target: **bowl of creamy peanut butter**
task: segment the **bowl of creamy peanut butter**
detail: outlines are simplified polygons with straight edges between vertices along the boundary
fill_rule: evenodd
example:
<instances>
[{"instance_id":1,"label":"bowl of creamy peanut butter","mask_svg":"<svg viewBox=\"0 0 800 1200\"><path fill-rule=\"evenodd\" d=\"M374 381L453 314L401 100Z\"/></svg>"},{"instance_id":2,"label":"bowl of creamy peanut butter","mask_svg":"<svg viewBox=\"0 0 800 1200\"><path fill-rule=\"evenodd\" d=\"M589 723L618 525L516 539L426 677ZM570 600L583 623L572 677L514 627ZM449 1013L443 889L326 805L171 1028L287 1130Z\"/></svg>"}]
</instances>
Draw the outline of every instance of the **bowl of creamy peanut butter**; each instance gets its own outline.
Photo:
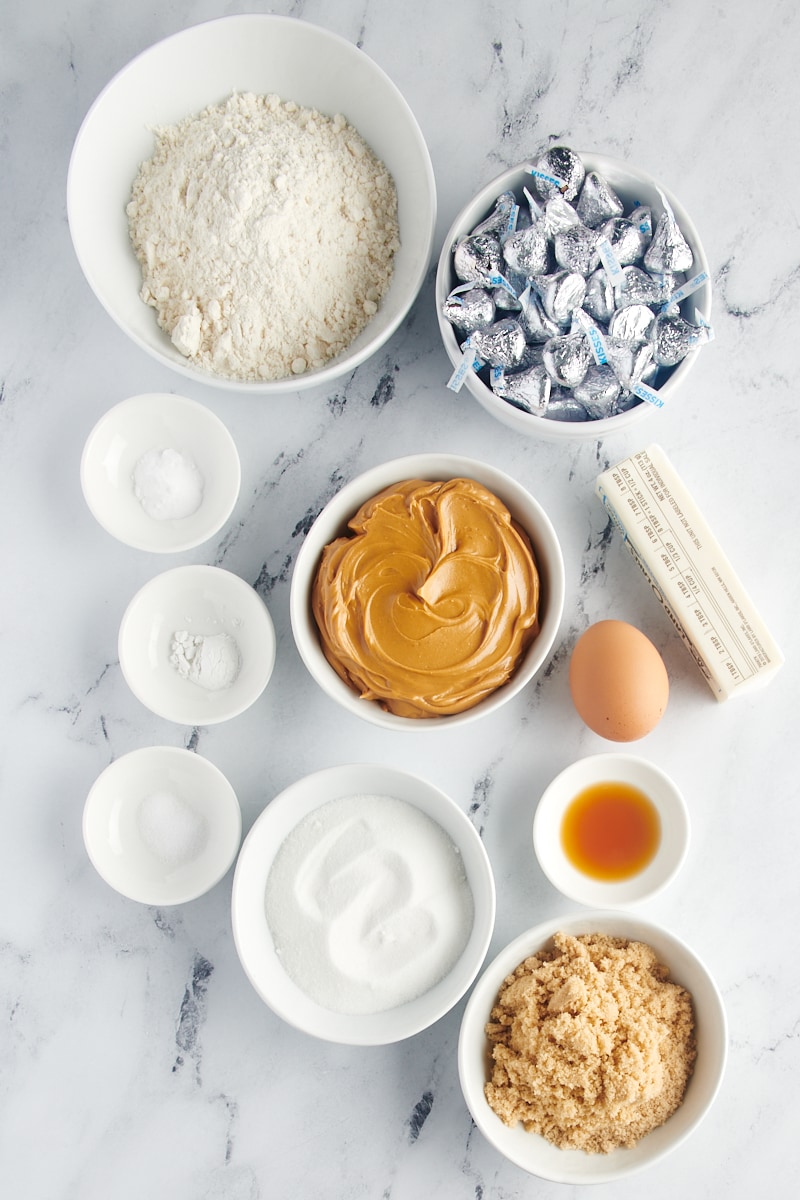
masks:
<instances>
[{"instance_id":1,"label":"bowl of creamy peanut butter","mask_svg":"<svg viewBox=\"0 0 800 1200\"><path fill-rule=\"evenodd\" d=\"M290 605L292 629L297 648L310 674L328 696L355 715L384 728L427 729L468 722L493 711L519 693L546 663L555 641L564 605L564 565L556 532L542 507L520 483L491 465L455 455L423 454L394 460L374 467L345 485L322 510L308 533L293 570Z\"/></svg>"}]
</instances>

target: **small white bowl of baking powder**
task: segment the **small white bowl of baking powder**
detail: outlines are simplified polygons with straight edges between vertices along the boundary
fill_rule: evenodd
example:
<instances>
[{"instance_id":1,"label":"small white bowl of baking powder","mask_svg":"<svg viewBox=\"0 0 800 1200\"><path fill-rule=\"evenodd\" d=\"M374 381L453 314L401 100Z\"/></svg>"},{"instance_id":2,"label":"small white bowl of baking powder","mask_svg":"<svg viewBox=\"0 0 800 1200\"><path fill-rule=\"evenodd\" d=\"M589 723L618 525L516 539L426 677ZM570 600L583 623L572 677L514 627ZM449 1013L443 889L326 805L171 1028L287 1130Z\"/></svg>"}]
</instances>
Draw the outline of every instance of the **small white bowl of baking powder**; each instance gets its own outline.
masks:
<instances>
[{"instance_id":1,"label":"small white bowl of baking powder","mask_svg":"<svg viewBox=\"0 0 800 1200\"><path fill-rule=\"evenodd\" d=\"M125 545L155 553L176 553L200 545L220 530L231 515L239 495L241 476L240 462L236 444L223 422L208 408L190 398L170 393L150 393L129 397L114 406L99 419L86 440L80 467L81 486L87 505L101 526Z\"/></svg>"},{"instance_id":2,"label":"small white bowl of baking powder","mask_svg":"<svg viewBox=\"0 0 800 1200\"><path fill-rule=\"evenodd\" d=\"M228 872L240 847L242 826L241 810L234 789L219 769L203 757L182 748L158 746L133 751L112 762L98 777L85 800L82 828L88 857L102 878L124 897L146 904L162 906L186 903L208 892Z\"/></svg>"},{"instance_id":3,"label":"small white bowl of baking powder","mask_svg":"<svg viewBox=\"0 0 800 1200\"><path fill-rule=\"evenodd\" d=\"M490 862L477 831L455 801L423 779L388 766L360 763L331 767L302 778L271 801L250 830L239 854L232 891L232 924L239 960L256 991L276 1014L300 1030L327 1041L351 1045L383 1045L405 1039L432 1025L455 1005L474 981L486 954L494 927L495 891Z\"/></svg>"},{"instance_id":4,"label":"small white bowl of baking powder","mask_svg":"<svg viewBox=\"0 0 800 1200\"><path fill-rule=\"evenodd\" d=\"M231 571L207 565L189 565L164 572L145 584L128 604L120 625L118 645L121 670L133 694L157 716L194 727L219 723L241 714L261 696L272 674L277 644L269 610L253 587Z\"/></svg>"}]
</instances>

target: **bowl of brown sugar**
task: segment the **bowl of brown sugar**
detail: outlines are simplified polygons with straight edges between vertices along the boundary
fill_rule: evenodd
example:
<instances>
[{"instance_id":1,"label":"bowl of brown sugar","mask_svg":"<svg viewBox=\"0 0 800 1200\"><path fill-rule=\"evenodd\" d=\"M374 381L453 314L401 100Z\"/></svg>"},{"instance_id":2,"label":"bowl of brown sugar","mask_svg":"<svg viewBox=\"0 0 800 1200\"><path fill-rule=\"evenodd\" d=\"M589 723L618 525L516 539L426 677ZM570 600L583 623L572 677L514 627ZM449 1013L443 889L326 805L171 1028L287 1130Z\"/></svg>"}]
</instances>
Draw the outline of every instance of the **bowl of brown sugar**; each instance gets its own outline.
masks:
<instances>
[{"instance_id":1,"label":"bowl of brown sugar","mask_svg":"<svg viewBox=\"0 0 800 1200\"><path fill-rule=\"evenodd\" d=\"M679 937L653 922L614 911L589 911L552 920L523 933L499 953L475 985L462 1019L458 1051L459 1076L465 1100L478 1129L500 1153L521 1168L541 1178L568 1184L606 1183L636 1173L662 1159L690 1136L712 1106L723 1079L727 1055L727 1019L720 994L706 966Z\"/></svg>"}]
</instances>

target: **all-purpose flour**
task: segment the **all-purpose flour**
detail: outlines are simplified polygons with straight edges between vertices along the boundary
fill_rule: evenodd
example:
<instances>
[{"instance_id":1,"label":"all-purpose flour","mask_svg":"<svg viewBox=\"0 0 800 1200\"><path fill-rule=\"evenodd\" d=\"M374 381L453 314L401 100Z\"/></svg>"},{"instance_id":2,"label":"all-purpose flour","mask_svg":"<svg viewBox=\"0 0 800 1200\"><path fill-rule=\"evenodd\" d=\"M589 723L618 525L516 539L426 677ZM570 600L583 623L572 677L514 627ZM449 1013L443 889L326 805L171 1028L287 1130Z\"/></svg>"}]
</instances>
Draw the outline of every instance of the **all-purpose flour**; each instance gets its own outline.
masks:
<instances>
[{"instance_id":1,"label":"all-purpose flour","mask_svg":"<svg viewBox=\"0 0 800 1200\"><path fill-rule=\"evenodd\" d=\"M330 118L273 95L238 94L173 126L155 129L156 153L140 167L127 210L132 243L142 269L141 299L156 309L158 321L180 352L205 369L230 377L250 380L282 378L318 367L347 347L375 313L389 285L398 238L396 190L391 175L341 114Z\"/></svg>"}]
</instances>

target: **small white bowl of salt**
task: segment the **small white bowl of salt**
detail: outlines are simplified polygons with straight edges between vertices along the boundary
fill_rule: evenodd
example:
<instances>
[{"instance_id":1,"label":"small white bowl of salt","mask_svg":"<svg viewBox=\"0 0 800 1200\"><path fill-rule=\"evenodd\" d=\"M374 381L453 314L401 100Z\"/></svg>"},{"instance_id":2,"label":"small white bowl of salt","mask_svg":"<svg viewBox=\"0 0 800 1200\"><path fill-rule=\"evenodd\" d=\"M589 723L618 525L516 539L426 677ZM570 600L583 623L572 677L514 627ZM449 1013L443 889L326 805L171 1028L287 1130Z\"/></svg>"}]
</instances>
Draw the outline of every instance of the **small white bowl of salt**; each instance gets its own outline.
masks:
<instances>
[{"instance_id":1,"label":"small white bowl of salt","mask_svg":"<svg viewBox=\"0 0 800 1200\"><path fill-rule=\"evenodd\" d=\"M173 553L190 549L210 539L229 519L238 498L242 474L237 448L224 423L206 407L186 397L169 393L149 393L126 398L99 419L86 441L81 462L81 485L88 507L103 528L126 545L154 553Z\"/></svg>"},{"instance_id":2,"label":"small white bowl of salt","mask_svg":"<svg viewBox=\"0 0 800 1200\"><path fill-rule=\"evenodd\" d=\"M83 813L83 837L90 860L102 879L123 896L148 905L163 906L185 903L206 893L222 879L235 860L241 843L242 819L238 798L228 780L212 763L193 752L178 748L162 746L135 750L116 760L100 774L88 794Z\"/></svg>"},{"instance_id":3,"label":"small white bowl of salt","mask_svg":"<svg viewBox=\"0 0 800 1200\"><path fill-rule=\"evenodd\" d=\"M228 720L247 710L262 694L271 676L276 656L276 638L269 610L254 588L239 576L222 568L199 564L174 568L157 575L142 587L131 600L120 623L118 647L121 670L132 692L151 712L168 720L192 726L207 726Z\"/></svg>"}]
</instances>

